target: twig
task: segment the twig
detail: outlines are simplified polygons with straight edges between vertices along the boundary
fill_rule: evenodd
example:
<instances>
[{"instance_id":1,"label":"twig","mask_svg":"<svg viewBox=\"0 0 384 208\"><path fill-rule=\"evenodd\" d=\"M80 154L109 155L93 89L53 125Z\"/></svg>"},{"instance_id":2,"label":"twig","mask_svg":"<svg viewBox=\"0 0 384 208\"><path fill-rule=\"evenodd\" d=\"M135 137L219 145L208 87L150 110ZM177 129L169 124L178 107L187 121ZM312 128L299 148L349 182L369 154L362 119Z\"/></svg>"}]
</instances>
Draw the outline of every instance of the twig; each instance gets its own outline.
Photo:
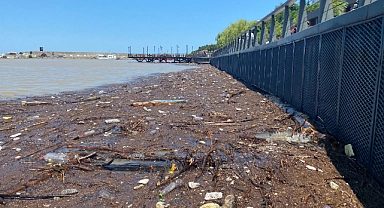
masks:
<instances>
[{"instance_id":1,"label":"twig","mask_svg":"<svg viewBox=\"0 0 384 208\"><path fill-rule=\"evenodd\" d=\"M3 194L14 194L31 186L38 184L38 183L47 179L51 177L52 175L52 171L54 170L52 170L46 174L41 176L40 178L33 180L30 181L12 190L6 192Z\"/></svg>"},{"instance_id":2,"label":"twig","mask_svg":"<svg viewBox=\"0 0 384 208\"><path fill-rule=\"evenodd\" d=\"M53 195L31 196L25 196L14 194L0 194L0 198L7 199L15 199L26 200L30 200L47 199L51 199L57 197L69 197L72 195Z\"/></svg>"},{"instance_id":3,"label":"twig","mask_svg":"<svg viewBox=\"0 0 384 208\"><path fill-rule=\"evenodd\" d=\"M72 144L68 144L67 147L68 148L72 148L81 149L90 150L105 151L121 153L133 153L133 151L132 150L128 151L123 150L119 150L103 147L97 147L81 146L77 146Z\"/></svg>"}]
</instances>

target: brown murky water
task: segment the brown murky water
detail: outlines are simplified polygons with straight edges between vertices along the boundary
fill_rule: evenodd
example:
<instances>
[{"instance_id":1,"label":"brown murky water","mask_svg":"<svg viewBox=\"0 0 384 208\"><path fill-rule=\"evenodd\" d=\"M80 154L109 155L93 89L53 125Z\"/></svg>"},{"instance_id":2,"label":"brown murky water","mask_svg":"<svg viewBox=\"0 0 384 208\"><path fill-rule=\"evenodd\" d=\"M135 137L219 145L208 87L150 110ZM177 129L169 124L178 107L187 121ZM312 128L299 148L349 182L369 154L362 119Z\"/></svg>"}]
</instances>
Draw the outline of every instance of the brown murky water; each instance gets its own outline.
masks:
<instances>
[{"instance_id":1,"label":"brown murky water","mask_svg":"<svg viewBox=\"0 0 384 208\"><path fill-rule=\"evenodd\" d=\"M168 64L138 63L132 60L108 60L86 59L0 59L0 99L10 99L34 95L52 94L67 91L79 90L109 84L115 84L128 82L140 77L156 73L162 73L173 72L182 70L192 68L184 65Z\"/></svg>"}]
</instances>

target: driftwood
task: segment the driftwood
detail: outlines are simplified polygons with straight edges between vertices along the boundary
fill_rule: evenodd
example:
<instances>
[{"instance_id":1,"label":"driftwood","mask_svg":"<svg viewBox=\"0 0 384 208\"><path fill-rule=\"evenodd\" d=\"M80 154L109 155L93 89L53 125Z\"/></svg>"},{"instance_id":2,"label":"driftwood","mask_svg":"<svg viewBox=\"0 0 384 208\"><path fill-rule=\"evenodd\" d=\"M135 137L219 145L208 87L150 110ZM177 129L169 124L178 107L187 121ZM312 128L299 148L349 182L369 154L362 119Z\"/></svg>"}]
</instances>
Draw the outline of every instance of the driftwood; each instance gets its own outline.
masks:
<instances>
[{"instance_id":1,"label":"driftwood","mask_svg":"<svg viewBox=\"0 0 384 208\"><path fill-rule=\"evenodd\" d=\"M97 96L94 96L90 97L78 100L79 101L73 101L69 103L74 103L87 102L101 99L101 98Z\"/></svg>"},{"instance_id":2,"label":"driftwood","mask_svg":"<svg viewBox=\"0 0 384 208\"><path fill-rule=\"evenodd\" d=\"M14 194L25 189L29 187L37 184L42 181L43 181L51 177L52 176L52 172L48 172L48 173L43 175L37 179L33 180L30 181L14 189L8 191L3 194Z\"/></svg>"},{"instance_id":3,"label":"driftwood","mask_svg":"<svg viewBox=\"0 0 384 208\"><path fill-rule=\"evenodd\" d=\"M132 150L126 151L128 150L121 150L113 149L105 147L99 147L85 146L81 146L70 144L68 144L67 147L68 148L84 149L87 150L104 151L112 152L123 153L127 153L129 154L134 152Z\"/></svg>"},{"instance_id":4,"label":"driftwood","mask_svg":"<svg viewBox=\"0 0 384 208\"><path fill-rule=\"evenodd\" d=\"M189 101L187 100L151 100L153 101L139 102L135 102L130 105L136 107L144 106L142 107L146 106L150 106L163 105L168 104L168 105L176 103L186 103Z\"/></svg>"},{"instance_id":5,"label":"driftwood","mask_svg":"<svg viewBox=\"0 0 384 208\"><path fill-rule=\"evenodd\" d=\"M14 194L0 194L0 198L5 199L11 199L28 200L33 200L46 199L50 199L58 197L70 197L70 195L49 195L31 196L26 196Z\"/></svg>"},{"instance_id":6,"label":"driftwood","mask_svg":"<svg viewBox=\"0 0 384 208\"><path fill-rule=\"evenodd\" d=\"M21 105L24 106L33 106L44 105L48 105L53 103L44 102L40 101L26 102L28 101L22 101Z\"/></svg>"}]
</instances>

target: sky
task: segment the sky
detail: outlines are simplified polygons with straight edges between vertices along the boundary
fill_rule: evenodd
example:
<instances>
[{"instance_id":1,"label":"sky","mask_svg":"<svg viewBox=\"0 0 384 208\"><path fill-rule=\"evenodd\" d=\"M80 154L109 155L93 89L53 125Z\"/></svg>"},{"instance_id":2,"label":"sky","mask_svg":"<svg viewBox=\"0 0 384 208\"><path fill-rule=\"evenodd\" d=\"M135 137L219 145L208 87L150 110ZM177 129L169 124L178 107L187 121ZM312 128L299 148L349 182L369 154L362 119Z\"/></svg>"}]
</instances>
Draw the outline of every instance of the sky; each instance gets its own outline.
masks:
<instances>
[{"instance_id":1,"label":"sky","mask_svg":"<svg viewBox=\"0 0 384 208\"><path fill-rule=\"evenodd\" d=\"M187 1L165 0L161 1L151 0L56 0L52 1L34 0L0 0L0 53L12 52L38 51L41 46L45 51L70 52L94 52L127 53L130 47L132 53L143 53L143 48L150 53L156 52L171 53L186 53L188 44L188 51L196 50L200 46L216 43L215 37L232 23L237 22L240 18L248 21L259 20L271 12L281 3L285 0L271 0L267 1L255 0L244 1L224 0L197 0Z\"/></svg>"}]
</instances>

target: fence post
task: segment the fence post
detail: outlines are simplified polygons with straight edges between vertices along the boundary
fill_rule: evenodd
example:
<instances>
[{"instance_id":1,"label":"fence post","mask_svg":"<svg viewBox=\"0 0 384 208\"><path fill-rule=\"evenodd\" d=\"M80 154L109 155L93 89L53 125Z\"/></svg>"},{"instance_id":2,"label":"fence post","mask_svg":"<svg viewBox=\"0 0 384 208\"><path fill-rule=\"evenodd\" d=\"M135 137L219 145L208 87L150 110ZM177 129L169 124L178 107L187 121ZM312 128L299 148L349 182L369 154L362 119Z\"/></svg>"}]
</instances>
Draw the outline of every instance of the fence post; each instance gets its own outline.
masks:
<instances>
[{"instance_id":1,"label":"fence post","mask_svg":"<svg viewBox=\"0 0 384 208\"><path fill-rule=\"evenodd\" d=\"M332 0L320 0L320 6L318 16L318 23L324 22L333 18L334 16L333 9Z\"/></svg>"},{"instance_id":2,"label":"fence post","mask_svg":"<svg viewBox=\"0 0 384 208\"><path fill-rule=\"evenodd\" d=\"M262 25L261 28L262 26L261 30L260 41L260 45L264 45L265 43L265 23L266 22L262 21Z\"/></svg>"},{"instance_id":3,"label":"fence post","mask_svg":"<svg viewBox=\"0 0 384 208\"><path fill-rule=\"evenodd\" d=\"M284 36L281 38L284 38L290 35L290 25L289 10L289 6L285 6L284 17L282 36Z\"/></svg>"},{"instance_id":4,"label":"fence post","mask_svg":"<svg viewBox=\"0 0 384 208\"><path fill-rule=\"evenodd\" d=\"M304 0L300 0L299 13L297 25L297 32L300 32L308 28L307 21L306 3L306 1Z\"/></svg>"},{"instance_id":5,"label":"fence post","mask_svg":"<svg viewBox=\"0 0 384 208\"><path fill-rule=\"evenodd\" d=\"M269 37L269 41L270 43L275 41L276 40L275 25L275 15L272 15L271 17L270 30Z\"/></svg>"}]
</instances>

